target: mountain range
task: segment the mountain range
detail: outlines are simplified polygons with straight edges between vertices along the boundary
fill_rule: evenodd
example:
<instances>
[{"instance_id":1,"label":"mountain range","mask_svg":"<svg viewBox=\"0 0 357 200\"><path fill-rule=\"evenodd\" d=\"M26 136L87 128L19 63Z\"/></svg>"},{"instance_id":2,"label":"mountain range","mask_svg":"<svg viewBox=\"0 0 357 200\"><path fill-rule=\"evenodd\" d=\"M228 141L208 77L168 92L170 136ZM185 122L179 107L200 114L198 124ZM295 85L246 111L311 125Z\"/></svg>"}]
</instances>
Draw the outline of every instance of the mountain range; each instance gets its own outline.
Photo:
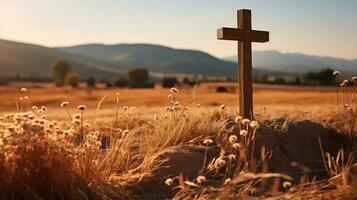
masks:
<instances>
[{"instance_id":1,"label":"mountain range","mask_svg":"<svg viewBox=\"0 0 357 200\"><path fill-rule=\"evenodd\" d=\"M51 77L50 69L54 61L58 59L67 59L71 64L73 71L78 74L83 78L94 76L97 78L104 78L115 79L119 76L127 73L127 70L135 68L147 68L151 74L164 76L170 74L196 75L234 77L237 73L236 58L232 57L221 59L201 51L181 49L176 49L164 46L151 44L119 44L115 45L93 44L88 44L76 46L52 48L38 45L17 42L0 39L0 77L12 77L20 75L26 77ZM350 74L357 73L357 60L349 60L336 58L312 56L294 53L281 53L277 51L258 51L253 53L253 71L256 73L282 73L289 74L304 73L310 71L315 71L329 67L342 72Z\"/></svg>"}]
</instances>

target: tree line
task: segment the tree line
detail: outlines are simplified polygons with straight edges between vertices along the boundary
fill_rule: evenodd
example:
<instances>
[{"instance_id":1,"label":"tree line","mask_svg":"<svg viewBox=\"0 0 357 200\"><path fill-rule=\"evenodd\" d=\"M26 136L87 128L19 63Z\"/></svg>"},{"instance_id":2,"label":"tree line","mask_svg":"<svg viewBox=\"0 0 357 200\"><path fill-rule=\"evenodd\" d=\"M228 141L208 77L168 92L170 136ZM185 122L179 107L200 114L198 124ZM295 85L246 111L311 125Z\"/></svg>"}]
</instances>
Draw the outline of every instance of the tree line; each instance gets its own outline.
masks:
<instances>
[{"instance_id":1,"label":"tree line","mask_svg":"<svg viewBox=\"0 0 357 200\"><path fill-rule=\"evenodd\" d=\"M275 75L261 74L263 75L255 75L252 80L259 83L282 84L305 85L317 85L326 86L335 84L335 79L332 74L334 70L327 68L316 72L308 72L302 75L296 75L291 79L291 74L289 79L283 76ZM139 68L135 69L129 70L127 76L121 76L113 82L103 79L99 82L106 84L108 88L112 86L137 88L140 87L153 87L153 84L148 83L149 73L147 69ZM71 71L71 67L68 61L64 60L59 60L54 63L52 70L53 76L57 86L69 85L73 87L78 87L79 81L80 81L79 76L75 74ZM167 87L177 84L179 84L176 77L167 77L163 79L162 86ZM94 77L89 77L86 81L88 87L95 87L96 81ZM199 81L190 81L187 77L182 80L183 84L193 85ZM226 81L233 81L232 77L228 77ZM201 82L205 82L204 78Z\"/></svg>"}]
</instances>

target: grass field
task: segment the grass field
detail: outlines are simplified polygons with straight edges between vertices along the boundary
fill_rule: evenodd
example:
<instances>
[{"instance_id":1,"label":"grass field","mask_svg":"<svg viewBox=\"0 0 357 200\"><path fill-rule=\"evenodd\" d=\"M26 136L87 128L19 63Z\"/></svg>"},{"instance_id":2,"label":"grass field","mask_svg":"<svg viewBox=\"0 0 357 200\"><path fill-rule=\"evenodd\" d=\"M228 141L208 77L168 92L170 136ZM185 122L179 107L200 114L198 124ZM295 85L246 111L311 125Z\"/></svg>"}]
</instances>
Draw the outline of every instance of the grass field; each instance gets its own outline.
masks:
<instances>
[{"instance_id":1,"label":"grass field","mask_svg":"<svg viewBox=\"0 0 357 200\"><path fill-rule=\"evenodd\" d=\"M91 91L85 89L57 88L50 84L30 84L19 83L0 88L1 104L0 110L3 114L0 125L0 199L163 199L167 198L182 199L230 199L245 198L300 199L342 199L355 197L354 162L356 111L353 89L339 88L339 107L337 107L335 87L307 87L264 85L254 85L255 121L239 118L237 111L238 98L236 93L216 93L212 84L203 84L196 88L181 88L177 91L158 87L154 89L103 89L99 88Z\"/></svg>"}]
</instances>

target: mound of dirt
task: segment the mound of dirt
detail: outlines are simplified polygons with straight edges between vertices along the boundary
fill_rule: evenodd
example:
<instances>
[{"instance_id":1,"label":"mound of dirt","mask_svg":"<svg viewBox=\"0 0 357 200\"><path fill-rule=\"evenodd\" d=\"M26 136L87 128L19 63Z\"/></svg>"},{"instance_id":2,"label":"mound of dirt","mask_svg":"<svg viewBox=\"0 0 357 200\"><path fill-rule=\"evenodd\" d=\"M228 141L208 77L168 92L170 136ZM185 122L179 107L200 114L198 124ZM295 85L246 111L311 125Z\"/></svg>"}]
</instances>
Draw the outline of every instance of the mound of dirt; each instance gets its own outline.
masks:
<instances>
[{"instance_id":1,"label":"mound of dirt","mask_svg":"<svg viewBox=\"0 0 357 200\"><path fill-rule=\"evenodd\" d=\"M286 174L294 178L297 183L302 175L308 175L310 178L315 177L318 179L326 178L327 176L322 157L321 148L332 155L336 155L339 150L349 148L350 140L346 135L339 133L334 129L326 127L318 123L306 120L300 121L287 121L283 119L279 119L271 122L266 122L257 129L256 136L256 144L255 155L256 159L260 159L260 151L263 146L268 150L272 152L272 156L269 162L269 171ZM177 176L181 174L185 177L192 180L197 177L198 172L202 169L205 152L204 148L199 147L188 146L180 150L164 154L166 160L161 167L154 171L152 176L141 181L136 185L142 195L140 198L151 199L161 199L173 195L173 189L165 185L166 178ZM208 149L208 160L218 156L220 147L216 147ZM227 130L234 132L238 135L238 126L230 121L227 126Z\"/></svg>"},{"instance_id":2,"label":"mound of dirt","mask_svg":"<svg viewBox=\"0 0 357 200\"><path fill-rule=\"evenodd\" d=\"M269 163L270 171L286 174L292 176L295 181L299 181L300 176L305 175L319 179L327 178L327 175L323 160L321 148L325 152L335 156L341 148L347 150L351 142L349 138L346 135L339 133L334 129L326 127L318 123L306 120L300 121L287 121L280 119L262 126L257 130L256 145L256 157L259 158L261 146L265 146L268 150L272 151L272 156Z\"/></svg>"}]
</instances>

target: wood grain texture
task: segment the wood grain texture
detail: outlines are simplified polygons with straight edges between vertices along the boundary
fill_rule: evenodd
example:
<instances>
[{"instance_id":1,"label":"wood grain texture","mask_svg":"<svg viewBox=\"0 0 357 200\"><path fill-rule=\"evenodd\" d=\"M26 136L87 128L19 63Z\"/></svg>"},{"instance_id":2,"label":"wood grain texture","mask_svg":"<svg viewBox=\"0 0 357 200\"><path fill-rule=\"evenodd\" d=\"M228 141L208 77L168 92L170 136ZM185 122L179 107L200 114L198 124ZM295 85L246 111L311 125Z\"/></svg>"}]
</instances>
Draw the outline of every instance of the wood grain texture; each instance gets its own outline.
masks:
<instances>
[{"instance_id":1,"label":"wood grain texture","mask_svg":"<svg viewBox=\"0 0 357 200\"><path fill-rule=\"evenodd\" d=\"M251 11L246 9L237 11L237 28L232 28L224 27L217 30L217 39L224 40L229 40L238 41L238 68L239 90L239 99L240 115L245 118L253 119L254 116L253 111L252 76L252 42L261 42L261 43L269 41L269 32L266 31L252 30L251 19Z\"/></svg>"}]
</instances>

